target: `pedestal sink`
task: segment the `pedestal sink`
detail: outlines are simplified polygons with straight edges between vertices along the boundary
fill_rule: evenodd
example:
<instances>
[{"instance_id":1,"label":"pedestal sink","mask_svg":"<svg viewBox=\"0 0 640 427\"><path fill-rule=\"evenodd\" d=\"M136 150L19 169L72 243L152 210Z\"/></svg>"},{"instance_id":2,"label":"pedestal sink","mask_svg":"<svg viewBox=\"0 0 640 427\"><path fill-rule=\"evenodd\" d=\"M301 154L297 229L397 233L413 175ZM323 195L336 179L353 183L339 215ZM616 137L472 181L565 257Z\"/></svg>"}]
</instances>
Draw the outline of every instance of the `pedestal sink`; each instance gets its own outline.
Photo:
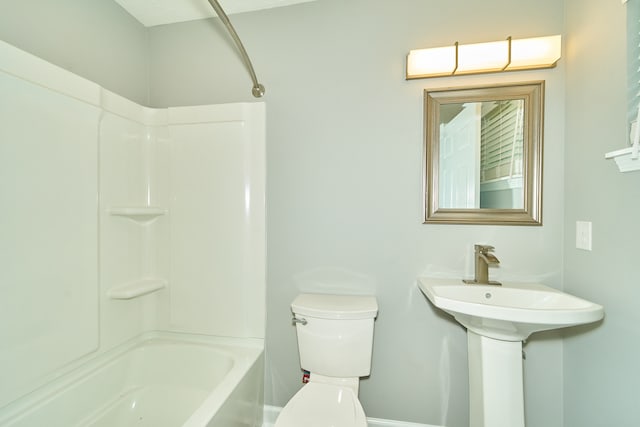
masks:
<instances>
[{"instance_id":1,"label":"pedestal sink","mask_svg":"<svg viewBox=\"0 0 640 427\"><path fill-rule=\"evenodd\" d=\"M604 310L601 306L540 284L505 284L498 286L466 284L459 279L418 278L418 286L432 304L452 315L461 324L467 328L470 390L470 427L524 427L524 411L522 361L522 341L534 332L567 327L594 322L603 318Z\"/></svg>"}]
</instances>

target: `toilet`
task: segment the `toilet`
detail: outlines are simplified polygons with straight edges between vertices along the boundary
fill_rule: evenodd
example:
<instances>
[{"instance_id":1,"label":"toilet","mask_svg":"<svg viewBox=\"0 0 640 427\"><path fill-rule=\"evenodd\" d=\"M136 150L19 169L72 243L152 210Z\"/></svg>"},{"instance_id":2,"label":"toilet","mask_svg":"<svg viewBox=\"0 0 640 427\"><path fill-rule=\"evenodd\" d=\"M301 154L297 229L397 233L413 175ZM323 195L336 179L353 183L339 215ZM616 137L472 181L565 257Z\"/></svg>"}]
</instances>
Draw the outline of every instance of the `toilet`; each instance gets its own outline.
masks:
<instances>
[{"instance_id":1,"label":"toilet","mask_svg":"<svg viewBox=\"0 0 640 427\"><path fill-rule=\"evenodd\" d=\"M275 427L367 427L366 416L358 398L359 378L370 375L373 338L374 320L378 311L377 300L372 296L356 296L317 294L300 294L291 304L298 342L301 368L310 372L308 381L287 403L276 420Z\"/></svg>"}]
</instances>

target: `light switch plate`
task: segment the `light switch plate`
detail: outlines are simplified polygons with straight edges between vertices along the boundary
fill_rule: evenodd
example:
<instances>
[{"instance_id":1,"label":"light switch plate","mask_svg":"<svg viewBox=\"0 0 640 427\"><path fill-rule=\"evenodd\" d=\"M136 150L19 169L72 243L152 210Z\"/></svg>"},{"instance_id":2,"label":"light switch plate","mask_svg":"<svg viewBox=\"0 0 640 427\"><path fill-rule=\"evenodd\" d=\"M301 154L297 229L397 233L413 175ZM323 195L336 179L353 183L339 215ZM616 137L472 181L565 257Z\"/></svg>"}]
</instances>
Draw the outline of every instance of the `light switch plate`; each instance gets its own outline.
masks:
<instances>
[{"instance_id":1,"label":"light switch plate","mask_svg":"<svg viewBox=\"0 0 640 427\"><path fill-rule=\"evenodd\" d=\"M592 249L592 223L589 221L576 221L576 248L591 251Z\"/></svg>"}]
</instances>

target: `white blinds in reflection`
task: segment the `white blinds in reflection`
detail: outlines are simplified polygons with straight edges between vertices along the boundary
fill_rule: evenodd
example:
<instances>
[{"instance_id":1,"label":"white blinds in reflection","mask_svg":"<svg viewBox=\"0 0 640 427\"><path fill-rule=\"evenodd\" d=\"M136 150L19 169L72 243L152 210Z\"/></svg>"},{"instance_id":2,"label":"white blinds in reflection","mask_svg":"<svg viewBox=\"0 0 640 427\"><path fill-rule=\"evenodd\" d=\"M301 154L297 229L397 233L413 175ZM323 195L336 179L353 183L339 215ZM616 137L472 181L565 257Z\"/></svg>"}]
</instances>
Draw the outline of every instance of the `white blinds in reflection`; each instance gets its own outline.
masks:
<instances>
[{"instance_id":1,"label":"white blinds in reflection","mask_svg":"<svg viewBox=\"0 0 640 427\"><path fill-rule=\"evenodd\" d=\"M481 184L503 178L522 176L523 134L523 122L524 104L523 100L509 100L507 101L497 101L495 107L482 117L481 136Z\"/></svg>"}]
</instances>

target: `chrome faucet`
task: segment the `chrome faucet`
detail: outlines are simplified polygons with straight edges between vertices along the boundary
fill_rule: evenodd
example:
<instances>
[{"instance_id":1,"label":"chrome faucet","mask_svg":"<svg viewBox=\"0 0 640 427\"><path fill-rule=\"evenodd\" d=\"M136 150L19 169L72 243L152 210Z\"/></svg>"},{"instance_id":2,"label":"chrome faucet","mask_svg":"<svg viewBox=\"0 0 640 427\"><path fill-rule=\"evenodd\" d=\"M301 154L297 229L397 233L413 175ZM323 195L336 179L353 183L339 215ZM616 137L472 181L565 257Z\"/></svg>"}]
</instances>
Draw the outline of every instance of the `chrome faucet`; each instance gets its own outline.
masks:
<instances>
[{"instance_id":1,"label":"chrome faucet","mask_svg":"<svg viewBox=\"0 0 640 427\"><path fill-rule=\"evenodd\" d=\"M475 250L475 278L472 280L463 280L464 283L473 284L496 285L501 285L501 283L496 281L490 281L488 271L490 265L498 265L500 262L492 252L495 248L489 245L479 245L477 244L474 246Z\"/></svg>"}]
</instances>

